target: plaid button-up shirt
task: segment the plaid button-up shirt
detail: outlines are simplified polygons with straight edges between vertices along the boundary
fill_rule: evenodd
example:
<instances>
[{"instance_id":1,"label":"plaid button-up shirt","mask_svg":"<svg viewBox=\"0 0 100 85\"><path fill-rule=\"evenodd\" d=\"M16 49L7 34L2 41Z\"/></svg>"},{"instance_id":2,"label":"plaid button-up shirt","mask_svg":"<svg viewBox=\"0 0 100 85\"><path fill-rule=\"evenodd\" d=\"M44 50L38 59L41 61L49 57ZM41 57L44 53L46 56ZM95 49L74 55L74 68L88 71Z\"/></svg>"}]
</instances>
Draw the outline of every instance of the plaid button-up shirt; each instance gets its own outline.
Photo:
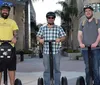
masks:
<instances>
[{"instance_id":1,"label":"plaid button-up shirt","mask_svg":"<svg viewBox=\"0 0 100 85\"><path fill-rule=\"evenodd\" d=\"M62 28L62 27L55 25L54 24L53 28L48 28L47 25L45 26L41 26L37 34L37 36L43 38L45 40L56 40L58 38L62 38L60 37L66 36L66 35L63 29ZM52 48L53 54L57 54L59 51L61 47L61 43L52 42ZM44 42L43 48L43 52L46 54L49 54L49 42Z\"/></svg>"}]
</instances>

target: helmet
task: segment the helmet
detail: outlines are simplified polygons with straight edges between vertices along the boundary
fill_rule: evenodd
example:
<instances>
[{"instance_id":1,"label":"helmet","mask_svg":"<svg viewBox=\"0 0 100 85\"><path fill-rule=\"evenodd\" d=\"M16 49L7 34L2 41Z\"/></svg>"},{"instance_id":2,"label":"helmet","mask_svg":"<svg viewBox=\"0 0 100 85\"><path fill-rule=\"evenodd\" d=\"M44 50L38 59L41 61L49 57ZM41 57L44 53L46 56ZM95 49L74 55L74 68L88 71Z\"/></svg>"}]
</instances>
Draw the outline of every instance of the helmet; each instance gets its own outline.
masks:
<instances>
[{"instance_id":1,"label":"helmet","mask_svg":"<svg viewBox=\"0 0 100 85\"><path fill-rule=\"evenodd\" d=\"M89 8L90 9L93 11L94 10L92 6L90 5L85 5L83 9L85 12L85 9Z\"/></svg>"},{"instance_id":2,"label":"helmet","mask_svg":"<svg viewBox=\"0 0 100 85\"><path fill-rule=\"evenodd\" d=\"M1 10L4 8L6 8L10 11L11 8L9 7L11 7L10 4L9 4L6 2L4 2L1 6Z\"/></svg>"},{"instance_id":3,"label":"helmet","mask_svg":"<svg viewBox=\"0 0 100 85\"><path fill-rule=\"evenodd\" d=\"M49 12L46 14L46 18L50 17L48 16L54 16L52 17L56 18L56 16L54 12Z\"/></svg>"}]
</instances>

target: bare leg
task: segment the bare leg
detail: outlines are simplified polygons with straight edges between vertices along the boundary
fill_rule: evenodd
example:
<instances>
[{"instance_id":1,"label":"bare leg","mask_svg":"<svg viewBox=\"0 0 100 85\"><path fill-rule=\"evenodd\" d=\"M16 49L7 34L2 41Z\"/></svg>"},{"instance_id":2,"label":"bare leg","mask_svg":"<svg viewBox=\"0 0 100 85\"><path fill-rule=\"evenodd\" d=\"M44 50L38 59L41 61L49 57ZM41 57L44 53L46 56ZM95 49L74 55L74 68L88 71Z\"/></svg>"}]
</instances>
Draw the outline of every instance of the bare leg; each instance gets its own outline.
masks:
<instances>
[{"instance_id":1,"label":"bare leg","mask_svg":"<svg viewBox=\"0 0 100 85\"><path fill-rule=\"evenodd\" d=\"M14 85L15 77L15 71L9 71L9 75L10 83L12 85Z\"/></svg>"},{"instance_id":2,"label":"bare leg","mask_svg":"<svg viewBox=\"0 0 100 85\"><path fill-rule=\"evenodd\" d=\"M2 72L0 72L0 85L1 85L2 76Z\"/></svg>"}]
</instances>

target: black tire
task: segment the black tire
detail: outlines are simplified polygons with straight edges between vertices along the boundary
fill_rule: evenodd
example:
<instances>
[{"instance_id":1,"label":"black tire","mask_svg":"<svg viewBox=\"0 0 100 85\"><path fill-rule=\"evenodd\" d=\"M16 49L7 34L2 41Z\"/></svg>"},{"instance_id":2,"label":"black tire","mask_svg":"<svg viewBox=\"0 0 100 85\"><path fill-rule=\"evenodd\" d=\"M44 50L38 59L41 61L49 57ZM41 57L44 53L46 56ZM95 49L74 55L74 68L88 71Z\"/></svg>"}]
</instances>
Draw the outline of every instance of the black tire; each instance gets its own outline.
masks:
<instances>
[{"instance_id":1,"label":"black tire","mask_svg":"<svg viewBox=\"0 0 100 85\"><path fill-rule=\"evenodd\" d=\"M36 85L43 85L43 78L38 78L38 84Z\"/></svg>"},{"instance_id":2,"label":"black tire","mask_svg":"<svg viewBox=\"0 0 100 85\"><path fill-rule=\"evenodd\" d=\"M22 85L22 83L20 79L16 79L14 83L14 85Z\"/></svg>"},{"instance_id":3,"label":"black tire","mask_svg":"<svg viewBox=\"0 0 100 85\"><path fill-rule=\"evenodd\" d=\"M85 85L85 82L84 77L81 76L77 78L76 85Z\"/></svg>"},{"instance_id":4,"label":"black tire","mask_svg":"<svg viewBox=\"0 0 100 85\"><path fill-rule=\"evenodd\" d=\"M68 82L66 77L62 77L61 80L61 85L68 85Z\"/></svg>"}]
</instances>

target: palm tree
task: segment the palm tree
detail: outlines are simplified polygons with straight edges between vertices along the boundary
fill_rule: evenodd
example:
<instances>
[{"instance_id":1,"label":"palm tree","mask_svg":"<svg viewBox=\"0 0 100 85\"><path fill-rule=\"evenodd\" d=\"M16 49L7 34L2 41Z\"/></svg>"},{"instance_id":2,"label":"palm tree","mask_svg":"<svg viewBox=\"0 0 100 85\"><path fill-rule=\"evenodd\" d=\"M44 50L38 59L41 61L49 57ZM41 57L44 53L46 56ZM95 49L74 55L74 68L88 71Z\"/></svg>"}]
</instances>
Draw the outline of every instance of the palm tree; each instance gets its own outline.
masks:
<instances>
[{"instance_id":1,"label":"palm tree","mask_svg":"<svg viewBox=\"0 0 100 85\"><path fill-rule=\"evenodd\" d=\"M77 17L78 13L77 3L76 0L71 0L71 1L69 5L69 11L72 22L73 22L73 20Z\"/></svg>"},{"instance_id":2,"label":"palm tree","mask_svg":"<svg viewBox=\"0 0 100 85\"><path fill-rule=\"evenodd\" d=\"M63 8L62 11L58 10L55 11L56 14L61 17L62 21L62 25L61 23L62 27L64 25L69 26L69 25L71 22L71 20L69 12L69 7L67 3L63 1L59 1L61 2L58 2L58 4L61 4ZM64 30L66 30L65 28L64 26ZM67 29L68 31L69 29L70 28Z\"/></svg>"},{"instance_id":3,"label":"palm tree","mask_svg":"<svg viewBox=\"0 0 100 85\"><path fill-rule=\"evenodd\" d=\"M68 12L68 11L65 10L69 10L69 7L67 3L63 1L61 1L56 4L61 4L63 8L62 7L62 11L58 10L57 10L54 12L58 15L57 16L61 17L61 25L66 33L67 34L66 39L70 38L69 37L70 26L71 20L70 16ZM63 45L68 47L68 42L66 43L67 42L63 42ZM65 41L66 41L66 40L65 39Z\"/></svg>"},{"instance_id":4,"label":"palm tree","mask_svg":"<svg viewBox=\"0 0 100 85\"><path fill-rule=\"evenodd\" d=\"M64 29L67 35L67 43L63 46L67 45L67 48L69 44L68 43L68 42L72 28L73 28L73 23L75 22L73 22L75 18L76 17L77 17L78 12L76 0L71 0L70 3L70 4L65 3L67 2L61 1L56 4L60 4L62 7L62 11L58 10L57 10L54 12L58 15L57 16L61 17L61 25Z\"/></svg>"},{"instance_id":5,"label":"palm tree","mask_svg":"<svg viewBox=\"0 0 100 85\"><path fill-rule=\"evenodd\" d=\"M75 0L71 0L70 4L69 5L69 9L70 17L72 22L71 27L71 47L73 50L73 42L74 44L73 39L73 33L72 33L74 29L74 25L76 24L75 21L77 22L78 18L78 14L77 1Z\"/></svg>"}]
</instances>

